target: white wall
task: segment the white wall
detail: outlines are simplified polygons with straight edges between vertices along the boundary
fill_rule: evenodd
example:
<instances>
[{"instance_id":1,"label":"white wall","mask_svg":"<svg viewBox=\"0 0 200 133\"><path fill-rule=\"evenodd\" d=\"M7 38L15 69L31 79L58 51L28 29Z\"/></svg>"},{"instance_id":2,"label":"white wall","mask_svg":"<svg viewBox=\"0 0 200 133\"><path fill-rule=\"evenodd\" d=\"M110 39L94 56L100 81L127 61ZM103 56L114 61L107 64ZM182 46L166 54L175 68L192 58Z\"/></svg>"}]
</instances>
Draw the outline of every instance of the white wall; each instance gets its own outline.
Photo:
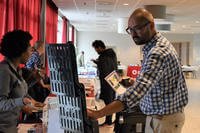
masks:
<instances>
[{"instance_id":1,"label":"white wall","mask_svg":"<svg viewBox=\"0 0 200 133\"><path fill-rule=\"evenodd\" d=\"M98 56L94 49L92 47L92 42L97 39L100 40L104 41L107 46L116 46L118 60L122 62L121 63L125 65L134 64L140 64L141 56L140 50L140 46L135 45L135 44L132 40L131 36L130 36L126 34L121 34L110 32L87 32L79 31L77 37L77 43L78 51L85 51L85 60L86 62L93 58L97 58ZM190 44L190 52L189 50L190 56L190 64L192 65L198 63L200 64L200 47L199 43L200 43L199 35L194 37L194 35L192 34L170 34L164 33L166 34L163 34L166 38L172 42L189 42ZM199 58L196 61L197 54Z\"/></svg>"},{"instance_id":2,"label":"white wall","mask_svg":"<svg viewBox=\"0 0 200 133\"><path fill-rule=\"evenodd\" d=\"M194 65L200 65L200 34L197 34L195 35L194 36L193 52L193 58L194 56L193 61Z\"/></svg>"},{"instance_id":3,"label":"white wall","mask_svg":"<svg viewBox=\"0 0 200 133\"><path fill-rule=\"evenodd\" d=\"M193 55L194 47L193 49L194 38L194 34L171 34L167 33L169 34L165 33L165 35L163 32L163 34L169 41L174 42L189 42L189 62L190 60L189 64L191 65L195 64L193 63L194 61ZM184 54L183 52L182 54Z\"/></svg>"},{"instance_id":4,"label":"white wall","mask_svg":"<svg viewBox=\"0 0 200 133\"><path fill-rule=\"evenodd\" d=\"M130 36L125 34L112 33L106 32L78 32L77 39L77 43L78 51L85 51L85 62L90 61L90 59L94 58L94 59L98 57L98 55L92 47L92 42L95 40L100 40L104 41L105 45L110 46L115 46L116 48L116 53L119 61L121 61L121 63L125 65L132 64L139 64L140 62L140 47L135 45Z\"/></svg>"}]
</instances>

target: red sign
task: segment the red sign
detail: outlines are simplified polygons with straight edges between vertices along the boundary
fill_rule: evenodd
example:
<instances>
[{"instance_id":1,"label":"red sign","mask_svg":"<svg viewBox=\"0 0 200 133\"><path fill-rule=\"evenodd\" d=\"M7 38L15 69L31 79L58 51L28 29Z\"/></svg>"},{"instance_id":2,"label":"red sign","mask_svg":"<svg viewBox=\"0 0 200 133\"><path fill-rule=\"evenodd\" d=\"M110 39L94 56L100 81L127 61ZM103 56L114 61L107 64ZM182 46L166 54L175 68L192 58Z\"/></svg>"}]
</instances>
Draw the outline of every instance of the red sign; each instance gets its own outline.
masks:
<instances>
[{"instance_id":1,"label":"red sign","mask_svg":"<svg viewBox=\"0 0 200 133\"><path fill-rule=\"evenodd\" d=\"M134 78L136 78L138 75L140 71L141 67L142 66L128 66L127 72L127 76Z\"/></svg>"}]
</instances>

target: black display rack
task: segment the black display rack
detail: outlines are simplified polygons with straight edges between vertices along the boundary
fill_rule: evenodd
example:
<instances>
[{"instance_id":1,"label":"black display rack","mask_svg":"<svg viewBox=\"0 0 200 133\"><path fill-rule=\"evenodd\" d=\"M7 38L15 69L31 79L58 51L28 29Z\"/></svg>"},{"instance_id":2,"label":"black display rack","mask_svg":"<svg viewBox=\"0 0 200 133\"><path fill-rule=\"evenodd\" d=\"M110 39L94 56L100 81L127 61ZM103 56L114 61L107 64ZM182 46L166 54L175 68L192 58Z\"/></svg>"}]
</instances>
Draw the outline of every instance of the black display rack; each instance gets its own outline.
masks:
<instances>
[{"instance_id":1,"label":"black display rack","mask_svg":"<svg viewBox=\"0 0 200 133\"><path fill-rule=\"evenodd\" d=\"M50 44L46 45L46 50L47 56L48 66L50 73L50 81L52 92L53 93L57 95L58 99L59 112L61 128L62 128L68 133L99 133L97 124L98 125L97 121L94 121L87 118L86 108L85 91L84 86L78 82L77 68L76 61L76 57L75 50L74 46L72 42L68 42L67 44Z\"/></svg>"}]
</instances>

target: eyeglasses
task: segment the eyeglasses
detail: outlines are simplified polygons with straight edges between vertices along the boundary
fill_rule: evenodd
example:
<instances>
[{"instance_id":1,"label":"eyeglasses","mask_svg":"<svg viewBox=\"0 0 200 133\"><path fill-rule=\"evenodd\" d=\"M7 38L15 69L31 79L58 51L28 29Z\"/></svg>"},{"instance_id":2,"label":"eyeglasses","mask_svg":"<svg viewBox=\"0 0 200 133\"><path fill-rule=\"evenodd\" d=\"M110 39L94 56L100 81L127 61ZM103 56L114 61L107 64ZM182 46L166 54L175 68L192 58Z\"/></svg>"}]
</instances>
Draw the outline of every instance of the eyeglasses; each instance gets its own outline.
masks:
<instances>
[{"instance_id":1,"label":"eyeglasses","mask_svg":"<svg viewBox=\"0 0 200 133\"><path fill-rule=\"evenodd\" d=\"M149 24L150 22L149 21L147 22L142 25L137 25L131 28L131 27L126 28L126 32L129 34L135 33L139 32L142 28Z\"/></svg>"}]
</instances>

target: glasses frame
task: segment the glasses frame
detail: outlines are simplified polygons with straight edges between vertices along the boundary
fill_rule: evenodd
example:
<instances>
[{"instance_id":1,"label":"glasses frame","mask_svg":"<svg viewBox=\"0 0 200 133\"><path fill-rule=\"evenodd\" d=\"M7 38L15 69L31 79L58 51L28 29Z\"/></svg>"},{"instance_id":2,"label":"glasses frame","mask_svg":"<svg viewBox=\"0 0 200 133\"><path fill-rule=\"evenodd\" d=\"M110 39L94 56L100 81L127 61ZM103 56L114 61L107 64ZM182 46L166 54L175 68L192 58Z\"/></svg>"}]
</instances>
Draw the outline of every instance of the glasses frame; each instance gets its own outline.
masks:
<instances>
[{"instance_id":1,"label":"glasses frame","mask_svg":"<svg viewBox=\"0 0 200 133\"><path fill-rule=\"evenodd\" d=\"M139 30L140 30L149 24L151 23L149 21L141 25L137 25L131 28L132 27L127 27L126 30L127 33L130 34L139 32Z\"/></svg>"}]
</instances>

